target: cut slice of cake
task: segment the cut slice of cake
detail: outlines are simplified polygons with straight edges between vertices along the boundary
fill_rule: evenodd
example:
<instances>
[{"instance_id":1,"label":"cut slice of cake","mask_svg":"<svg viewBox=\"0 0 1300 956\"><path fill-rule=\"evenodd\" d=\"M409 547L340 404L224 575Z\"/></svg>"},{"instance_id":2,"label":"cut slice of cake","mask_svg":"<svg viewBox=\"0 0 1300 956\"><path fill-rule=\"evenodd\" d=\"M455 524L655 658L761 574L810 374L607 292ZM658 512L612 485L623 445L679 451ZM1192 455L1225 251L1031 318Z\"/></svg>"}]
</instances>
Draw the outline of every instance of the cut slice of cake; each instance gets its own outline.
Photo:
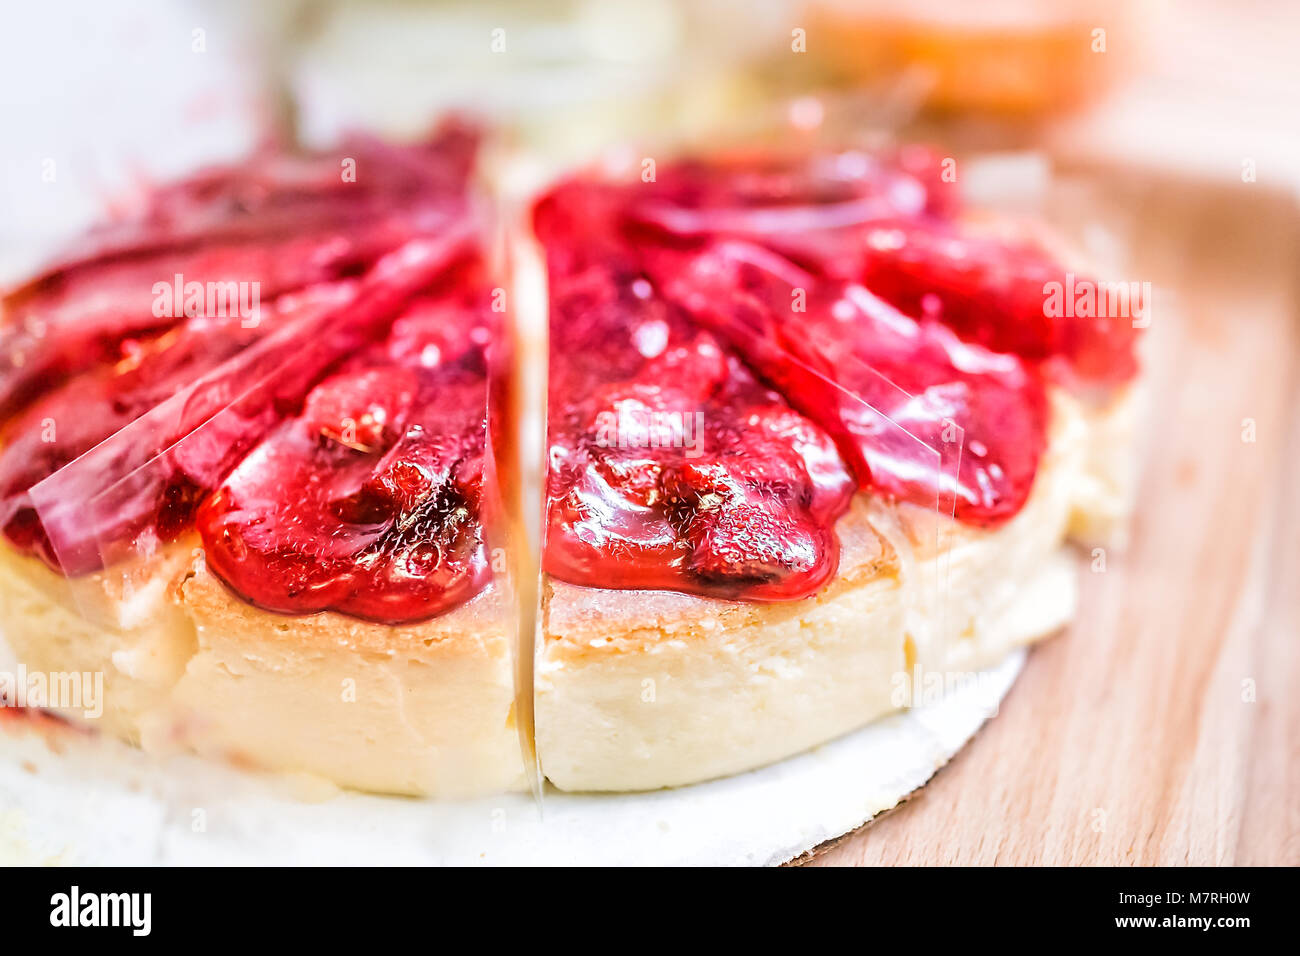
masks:
<instances>
[{"instance_id":1,"label":"cut slice of cake","mask_svg":"<svg viewBox=\"0 0 1300 956\"><path fill-rule=\"evenodd\" d=\"M1109 528L1126 508L1111 462L1129 453L1115 441L1130 426L1135 334L1127 318L1070 323L1045 311L1043 285L1065 270L1029 239L990 238L972 229L931 154L910 148L893 154L731 155L659 166L656 180L595 174L564 181L538 201L533 222L549 285L550 375L542 627L535 666L538 750L546 777L564 790L624 790L679 785L753 768L806 749L929 696L927 688L963 686L1013 648L1059 630L1074 614L1074 580L1061 549L1071 529Z\"/></svg>"},{"instance_id":2,"label":"cut slice of cake","mask_svg":"<svg viewBox=\"0 0 1300 956\"><path fill-rule=\"evenodd\" d=\"M496 454L512 421L507 408L510 347L471 194L474 142L466 128L451 123L426 143L400 149L364 141L311 157L268 155L161 189L135 219L100 230L71 258L6 299L8 365L0 383L9 414L0 431L0 581L10 613L2 634L29 671L103 673L103 714L91 723L157 751L194 750L262 768L319 775L344 786L391 792L459 796L522 786L524 773L518 715L518 611L511 578L513 535ZM213 282L260 306L255 313L213 309L207 291ZM51 699L48 708L76 718L79 708Z\"/></svg>"}]
</instances>

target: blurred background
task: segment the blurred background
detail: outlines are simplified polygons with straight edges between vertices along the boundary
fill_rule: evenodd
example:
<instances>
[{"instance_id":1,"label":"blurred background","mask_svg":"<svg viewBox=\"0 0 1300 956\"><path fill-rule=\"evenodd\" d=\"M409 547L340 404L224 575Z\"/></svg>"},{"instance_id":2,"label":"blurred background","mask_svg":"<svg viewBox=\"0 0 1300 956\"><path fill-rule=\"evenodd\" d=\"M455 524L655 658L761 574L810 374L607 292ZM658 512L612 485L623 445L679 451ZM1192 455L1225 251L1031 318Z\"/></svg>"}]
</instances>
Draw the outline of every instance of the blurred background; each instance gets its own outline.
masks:
<instances>
[{"instance_id":1,"label":"blurred background","mask_svg":"<svg viewBox=\"0 0 1300 956\"><path fill-rule=\"evenodd\" d=\"M51 0L9 7L0 41L0 121L5 194L0 246L11 269L151 178L245 152L260 137L276 134L325 143L346 127L365 127L393 135L417 135L444 109L461 108L489 117L537 156L560 162L581 159L614 142L701 143L754 130L800 132L829 129L842 138L894 132L986 151L1030 151L1056 168L1092 165L1215 182L1239 182L1248 163L1257 182L1293 199L1300 187L1300 74L1294 52L1300 6L1280 0L1000 0L978 3L942 0L543 0L532 2L417 0L116 0ZM1018 176L1042 175L1041 163L1022 165Z\"/></svg>"}]
</instances>

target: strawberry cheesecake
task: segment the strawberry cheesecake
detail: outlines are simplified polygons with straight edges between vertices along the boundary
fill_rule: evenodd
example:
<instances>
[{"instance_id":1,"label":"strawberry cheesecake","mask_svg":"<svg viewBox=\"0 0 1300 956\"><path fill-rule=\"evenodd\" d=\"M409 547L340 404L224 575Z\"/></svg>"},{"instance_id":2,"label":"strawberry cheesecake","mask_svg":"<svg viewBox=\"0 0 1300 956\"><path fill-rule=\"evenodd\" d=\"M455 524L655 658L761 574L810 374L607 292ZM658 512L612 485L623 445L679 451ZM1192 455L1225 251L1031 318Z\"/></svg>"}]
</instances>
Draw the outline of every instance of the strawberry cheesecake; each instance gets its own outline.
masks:
<instances>
[{"instance_id":1,"label":"strawberry cheesecake","mask_svg":"<svg viewBox=\"0 0 1300 956\"><path fill-rule=\"evenodd\" d=\"M634 790L685 784L763 766L917 703L1069 622L1075 601L1066 540L1116 541L1128 512L1137 337L1131 319L1054 317L1043 293L1067 268L1029 229L981 220L964 208L929 151L729 154L677 161L649 179L592 171L558 181L537 199L507 273L488 252L478 133L452 122L421 144L399 147L358 138L316 155L277 150L164 187L4 298L0 340L0 633L29 671L103 673L104 711L96 726L156 752L187 750L372 791L458 796L523 787L534 744L547 779L563 790ZM546 366L545 455L517 463L529 417L511 414L520 362ZM541 474L543 514L536 640L518 491L529 468ZM505 304L508 284L518 312L545 317L546 354L517 354Z\"/></svg>"},{"instance_id":2,"label":"strawberry cheesecake","mask_svg":"<svg viewBox=\"0 0 1300 956\"><path fill-rule=\"evenodd\" d=\"M653 180L596 173L556 185L534 208L534 228L548 283L550 353L544 577L535 684L538 751L546 777L562 789L621 790L684 784L753 768L809 748L970 677L1021 645L1058 630L1074 613L1073 573L1061 554L1066 537L1111 540L1127 514L1136 332L1129 318L1054 319L1044 307L1045 286L1066 269L1026 232L981 224L963 210L936 157L922 149L883 155L849 151L813 156L729 155L662 166Z\"/></svg>"},{"instance_id":3,"label":"strawberry cheesecake","mask_svg":"<svg viewBox=\"0 0 1300 956\"><path fill-rule=\"evenodd\" d=\"M505 428L508 347L472 190L478 135L453 123L419 146L400 148L360 139L314 157L275 152L159 190L133 217L98 230L69 258L6 297L0 389L0 513L5 640L29 671L104 673L104 713L97 725L154 751L195 750L250 765L310 774L361 789L452 796L514 787L524 780L516 708L516 615L494 434Z\"/></svg>"}]
</instances>

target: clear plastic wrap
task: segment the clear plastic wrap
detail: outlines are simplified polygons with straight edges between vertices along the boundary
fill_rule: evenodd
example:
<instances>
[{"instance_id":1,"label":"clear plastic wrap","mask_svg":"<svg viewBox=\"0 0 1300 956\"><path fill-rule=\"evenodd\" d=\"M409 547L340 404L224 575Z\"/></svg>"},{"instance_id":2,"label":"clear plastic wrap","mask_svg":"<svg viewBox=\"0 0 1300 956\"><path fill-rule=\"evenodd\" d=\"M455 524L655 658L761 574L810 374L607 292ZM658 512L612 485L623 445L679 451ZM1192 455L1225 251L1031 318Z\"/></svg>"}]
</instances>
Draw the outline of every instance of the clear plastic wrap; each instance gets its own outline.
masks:
<instances>
[{"instance_id":1,"label":"clear plastic wrap","mask_svg":"<svg viewBox=\"0 0 1300 956\"><path fill-rule=\"evenodd\" d=\"M361 287L337 306L308 314L242 351L125 426L114 435L31 488L29 494L47 541L46 559L74 578L137 557L148 557L150 548L163 542L147 534L147 526L174 511L173 522L186 523L196 495L211 491L246 451L283 417L285 408L301 403L310 389L335 363L373 338L376 332L392 322L401 303L444 271L455 256L469 248L471 234L465 225L441 238L413 242L378 263ZM213 461L200 463L197 451L222 448Z\"/></svg>"},{"instance_id":2,"label":"clear plastic wrap","mask_svg":"<svg viewBox=\"0 0 1300 956\"><path fill-rule=\"evenodd\" d=\"M728 277L738 285L728 290L714 280L728 271L716 262L693 266L695 276L709 276L703 283L678 278L674 293L703 324L721 335L801 412L828 431L871 501L871 524L897 553L905 607L908 669L918 681L925 669L942 667L954 629L949 613L947 574L959 493L965 430L948 416L942 390L908 391L855 353L855 326L873 322L902 325L904 340L917 334L903 317L858 285L825 282L806 274L785 273L761 250L728 243L727 254L743 259L751 272ZM759 284L772 301L793 303L790 312L762 308L753 290Z\"/></svg>"}]
</instances>

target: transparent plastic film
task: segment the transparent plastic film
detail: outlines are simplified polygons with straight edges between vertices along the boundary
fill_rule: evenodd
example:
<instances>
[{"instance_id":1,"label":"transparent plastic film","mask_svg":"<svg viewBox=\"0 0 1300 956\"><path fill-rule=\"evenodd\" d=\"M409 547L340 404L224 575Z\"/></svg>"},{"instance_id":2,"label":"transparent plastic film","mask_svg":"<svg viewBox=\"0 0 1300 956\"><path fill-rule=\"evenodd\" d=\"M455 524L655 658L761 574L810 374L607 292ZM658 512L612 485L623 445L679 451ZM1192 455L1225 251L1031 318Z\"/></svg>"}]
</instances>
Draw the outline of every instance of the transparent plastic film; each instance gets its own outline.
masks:
<instances>
[{"instance_id":1,"label":"transparent plastic film","mask_svg":"<svg viewBox=\"0 0 1300 956\"><path fill-rule=\"evenodd\" d=\"M848 440L855 444L859 472L865 476L871 526L889 545L897 557L904 618L904 651L908 681L899 683L908 689L907 707L925 703L921 690L929 673L941 671L950 657L957 617L948 573L956 527L954 514L965 432L924 394L909 393L860 360L846 355L836 363L833 382L847 393L837 409ZM874 482L886 473L902 480L893 492L874 489ZM918 413L939 427L918 428L912 420Z\"/></svg>"},{"instance_id":2,"label":"transparent plastic film","mask_svg":"<svg viewBox=\"0 0 1300 956\"><path fill-rule=\"evenodd\" d=\"M73 377L127 360L141 362L141 377L201 365L195 348L205 341L227 351L254 337L275 318L274 305L280 298L342 282L365 272L381 257L411 240L446 233L464 214L465 179L478 134L451 121L413 145L387 146L363 137L348 138L329 151L310 153L269 147L232 166L207 167L176 181L157 185L120 200L114 215L82 236L72 247L23 284L4 291L0 327L0 408L4 418Z\"/></svg>"},{"instance_id":3,"label":"transparent plastic film","mask_svg":"<svg viewBox=\"0 0 1300 956\"><path fill-rule=\"evenodd\" d=\"M712 245L689 260L675 262L665 287L702 325L717 333L795 408L831 435L862 492L850 510L864 517L896 563L901 608L900 635L906 676L896 675L901 706L919 703L914 691L925 672L947 661L954 620L948 577L965 432L949 415L955 411L942 400L948 383L939 367L919 381L931 387L908 391L870 363L877 356L885 365L910 365L924 346L918 325L853 284L825 280L806 273L769 251L737 240ZM846 573L853 573L854 545L842 543ZM843 530L854 528L852 516L838 525Z\"/></svg>"},{"instance_id":4,"label":"transparent plastic film","mask_svg":"<svg viewBox=\"0 0 1300 956\"><path fill-rule=\"evenodd\" d=\"M510 350L477 230L467 220L435 237L411 241L383 258L336 305L306 313L255 343L32 488L29 496L44 539L40 554L63 572L84 635L105 647L106 700L120 722L150 749L185 748L240 759L256 767L309 774L357 789L457 797L521 786L528 759L517 721L518 599L513 580L518 542L511 522L513 478L497 461L504 421L501 366Z\"/></svg>"},{"instance_id":5,"label":"transparent plastic film","mask_svg":"<svg viewBox=\"0 0 1300 956\"><path fill-rule=\"evenodd\" d=\"M339 300L328 307L310 309L156 405L69 464L33 486L27 494L39 519L40 538L33 550L72 579L117 565L171 539L188 522L198 495L211 491L247 450L304 398L316 381L345 356L381 335L392 324L396 310L420 289L439 278L456 258L471 248L467 227L440 238L413 242L380 261L366 279L353 288L339 289Z\"/></svg>"},{"instance_id":6,"label":"transparent plastic film","mask_svg":"<svg viewBox=\"0 0 1300 956\"><path fill-rule=\"evenodd\" d=\"M540 813L543 797L543 780L536 751L533 694L539 579L535 522L537 468L533 435L538 429L537 416L545 401L543 384L533 381L539 371L526 325L529 306L518 282L519 263L513 239L520 234L517 221L519 211L508 197L495 192L491 221L495 228L490 244L491 274L502 281L492 290L492 308L498 312L499 334L490 366L489 421L493 463L498 475L500 520L489 524L495 531L510 568L508 576L515 629L514 642L515 718L525 783ZM488 155L483 165L491 170L504 161L501 151Z\"/></svg>"},{"instance_id":7,"label":"transparent plastic film","mask_svg":"<svg viewBox=\"0 0 1300 956\"><path fill-rule=\"evenodd\" d=\"M983 625L968 575L954 584L955 552L1013 519L1029 499L1051 421L1039 359L1053 348L1066 349L1068 361L1083 364L1075 339L1044 320L1041 290L1032 277L1057 267L1030 243L986 239L962 206L952 159L933 149L878 141L871 150L827 142L821 131L799 130L801 145L791 150L788 137L756 147L753 143L662 163L648 181L625 187L620 202L641 259L664 296L724 338L790 402L829 432L853 470L878 530L898 555L907 617L908 690L963 680Z\"/></svg>"}]
</instances>

